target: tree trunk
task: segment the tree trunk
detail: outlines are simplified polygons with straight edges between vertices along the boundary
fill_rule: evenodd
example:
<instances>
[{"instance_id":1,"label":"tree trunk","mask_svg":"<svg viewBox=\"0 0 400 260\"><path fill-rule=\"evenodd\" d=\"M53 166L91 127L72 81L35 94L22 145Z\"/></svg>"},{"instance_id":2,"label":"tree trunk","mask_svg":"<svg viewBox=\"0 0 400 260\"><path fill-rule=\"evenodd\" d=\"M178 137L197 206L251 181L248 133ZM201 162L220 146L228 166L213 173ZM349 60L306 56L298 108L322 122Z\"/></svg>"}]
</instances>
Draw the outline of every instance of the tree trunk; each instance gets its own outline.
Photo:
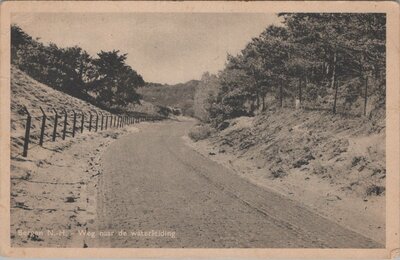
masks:
<instances>
[{"instance_id":1,"label":"tree trunk","mask_svg":"<svg viewBox=\"0 0 400 260\"><path fill-rule=\"evenodd\" d=\"M265 106L265 95L262 95L262 111L265 111L266 107Z\"/></svg>"},{"instance_id":2,"label":"tree trunk","mask_svg":"<svg viewBox=\"0 0 400 260\"><path fill-rule=\"evenodd\" d=\"M337 110L337 98L338 92L339 82L337 81L335 81L335 87L334 102L333 109L333 113L336 114Z\"/></svg>"},{"instance_id":3,"label":"tree trunk","mask_svg":"<svg viewBox=\"0 0 400 260\"><path fill-rule=\"evenodd\" d=\"M281 79L280 84L280 106L282 109L283 105L283 82Z\"/></svg>"},{"instance_id":4,"label":"tree trunk","mask_svg":"<svg viewBox=\"0 0 400 260\"><path fill-rule=\"evenodd\" d=\"M368 115L367 114L367 107L368 91L368 76L366 76L365 79L365 84L364 99L364 116Z\"/></svg>"},{"instance_id":5,"label":"tree trunk","mask_svg":"<svg viewBox=\"0 0 400 260\"><path fill-rule=\"evenodd\" d=\"M259 91L257 87L256 94L256 106L257 110L259 110L260 104Z\"/></svg>"},{"instance_id":6,"label":"tree trunk","mask_svg":"<svg viewBox=\"0 0 400 260\"><path fill-rule=\"evenodd\" d=\"M303 79L299 78L299 97L300 107L302 103L302 80Z\"/></svg>"},{"instance_id":7,"label":"tree trunk","mask_svg":"<svg viewBox=\"0 0 400 260\"><path fill-rule=\"evenodd\" d=\"M250 115L254 115L255 106L254 103L255 103L253 98L252 100L251 98L250 109Z\"/></svg>"},{"instance_id":8,"label":"tree trunk","mask_svg":"<svg viewBox=\"0 0 400 260\"><path fill-rule=\"evenodd\" d=\"M332 88L335 88L334 102L333 107L333 114L336 114L337 97L338 91L338 84L336 84L336 64L337 54L335 50L333 58L332 72L331 85Z\"/></svg>"},{"instance_id":9,"label":"tree trunk","mask_svg":"<svg viewBox=\"0 0 400 260\"><path fill-rule=\"evenodd\" d=\"M307 73L306 72L304 79L304 86L303 84L302 93L304 88L305 92L307 90L308 78ZM303 102L303 93L301 94L302 98L302 101L300 102Z\"/></svg>"}]
</instances>

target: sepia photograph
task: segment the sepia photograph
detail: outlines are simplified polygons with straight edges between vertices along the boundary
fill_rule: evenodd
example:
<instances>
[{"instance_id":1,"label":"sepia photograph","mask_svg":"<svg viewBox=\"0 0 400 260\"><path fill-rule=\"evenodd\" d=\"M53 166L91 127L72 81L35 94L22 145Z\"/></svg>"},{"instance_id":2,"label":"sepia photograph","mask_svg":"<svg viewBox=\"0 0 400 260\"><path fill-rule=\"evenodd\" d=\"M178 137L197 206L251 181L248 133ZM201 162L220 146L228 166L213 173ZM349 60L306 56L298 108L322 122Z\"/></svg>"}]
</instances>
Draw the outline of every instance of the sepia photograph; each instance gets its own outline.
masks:
<instances>
[{"instance_id":1,"label":"sepia photograph","mask_svg":"<svg viewBox=\"0 0 400 260\"><path fill-rule=\"evenodd\" d=\"M398 126L390 128L389 124L397 121L398 103L390 108L388 99L398 100L398 89L389 93L388 60L388 41L397 42L397 34L390 40L388 12L378 10L362 11L295 11L282 8L269 11L267 1L264 9L247 11L246 4L232 11L227 8L217 12L185 8L183 12L172 9L137 11L133 9L122 11L72 11L37 9L9 12L9 21L1 24L9 33L1 39L7 42L9 91L6 122L3 112L1 122L9 132L7 157L9 161L7 181L9 197L5 200L9 207L7 229L11 249L67 248L83 250L112 248L165 249L387 249L389 235L400 230L389 229L388 218L398 216L397 206L393 214L388 214L388 184L398 186L398 179L389 180L389 175L399 175L387 168L389 144L396 152L398 138L388 139L388 134L397 135Z\"/></svg>"}]
</instances>

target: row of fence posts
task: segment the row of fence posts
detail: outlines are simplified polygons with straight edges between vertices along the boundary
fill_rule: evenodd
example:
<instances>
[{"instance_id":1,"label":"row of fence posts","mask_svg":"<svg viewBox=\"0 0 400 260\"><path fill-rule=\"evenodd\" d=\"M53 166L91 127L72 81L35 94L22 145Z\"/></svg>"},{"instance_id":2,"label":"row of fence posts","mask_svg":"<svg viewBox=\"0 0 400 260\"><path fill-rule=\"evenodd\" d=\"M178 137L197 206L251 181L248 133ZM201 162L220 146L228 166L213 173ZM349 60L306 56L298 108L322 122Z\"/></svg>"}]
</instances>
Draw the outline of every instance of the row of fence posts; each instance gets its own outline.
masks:
<instances>
[{"instance_id":1,"label":"row of fence posts","mask_svg":"<svg viewBox=\"0 0 400 260\"><path fill-rule=\"evenodd\" d=\"M100 130L106 130L109 128L119 128L144 121L148 121L150 119L147 117L137 117L121 115L103 115L103 113L99 112L93 112L96 116L94 125L92 125L93 119L93 113L89 110L89 124L88 129L90 133L93 127L95 132L97 132L100 126ZM25 128L25 134L23 148L23 157L27 157L28 153L30 138L30 134L32 117L30 113L26 107L23 108L27 116ZM39 143L40 146L43 146L44 141L44 137L46 126L46 121L48 117L42 107L40 107L42 114L42 118L40 130ZM56 141L57 130L58 124L58 119L61 118L57 110L53 108L54 114L54 125L52 131L52 142ZM63 107L64 118L63 122L62 139L65 140L66 138L68 119L68 114L67 110ZM72 128L72 137L75 137L77 121L77 114L75 110L72 110L73 115ZM85 117L85 113L81 111L80 133L84 133ZM99 113L101 114L99 119Z\"/></svg>"}]
</instances>

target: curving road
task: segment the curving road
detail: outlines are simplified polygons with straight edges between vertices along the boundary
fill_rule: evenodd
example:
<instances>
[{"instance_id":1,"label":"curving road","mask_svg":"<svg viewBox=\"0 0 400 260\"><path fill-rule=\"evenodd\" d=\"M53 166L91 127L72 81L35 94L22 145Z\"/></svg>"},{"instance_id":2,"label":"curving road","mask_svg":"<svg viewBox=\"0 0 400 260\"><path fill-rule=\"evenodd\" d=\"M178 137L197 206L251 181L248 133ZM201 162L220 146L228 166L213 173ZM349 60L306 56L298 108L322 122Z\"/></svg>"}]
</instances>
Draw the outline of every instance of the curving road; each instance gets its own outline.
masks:
<instances>
[{"instance_id":1,"label":"curving road","mask_svg":"<svg viewBox=\"0 0 400 260\"><path fill-rule=\"evenodd\" d=\"M140 132L127 135L111 144L101 158L104 169L102 178L99 185L98 214L98 230L127 231L126 236L115 235L107 238L98 239L97 246L106 247L159 247L222 248L230 247L275 248L367 248L383 246L363 236L344 228L333 222L314 213L293 201L271 191L266 190L248 182L229 170L197 153L185 144L182 138L193 124L193 121L170 121L161 123L139 125Z\"/></svg>"}]
</instances>

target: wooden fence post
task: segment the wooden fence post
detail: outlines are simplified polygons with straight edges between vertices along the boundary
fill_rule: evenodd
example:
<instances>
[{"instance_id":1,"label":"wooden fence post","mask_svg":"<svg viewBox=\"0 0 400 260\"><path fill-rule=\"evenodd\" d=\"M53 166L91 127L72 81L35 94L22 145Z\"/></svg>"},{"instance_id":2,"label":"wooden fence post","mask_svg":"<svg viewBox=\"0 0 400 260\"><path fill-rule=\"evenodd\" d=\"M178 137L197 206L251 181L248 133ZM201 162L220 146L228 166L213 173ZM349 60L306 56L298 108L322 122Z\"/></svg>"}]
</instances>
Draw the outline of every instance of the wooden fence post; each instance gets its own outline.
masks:
<instances>
[{"instance_id":1,"label":"wooden fence post","mask_svg":"<svg viewBox=\"0 0 400 260\"><path fill-rule=\"evenodd\" d=\"M108 117L110 116L106 115L105 118L106 116L105 127L106 131L107 130L108 124Z\"/></svg>"},{"instance_id":2,"label":"wooden fence post","mask_svg":"<svg viewBox=\"0 0 400 260\"><path fill-rule=\"evenodd\" d=\"M84 119L85 115L83 111L81 111L82 116L81 119L81 133L83 133L84 129Z\"/></svg>"},{"instance_id":3,"label":"wooden fence post","mask_svg":"<svg viewBox=\"0 0 400 260\"><path fill-rule=\"evenodd\" d=\"M27 157L29 142L30 135L31 121L31 116L29 112L25 106L24 105L24 109L27 114L27 119L25 129L25 134L23 150L23 157Z\"/></svg>"},{"instance_id":4,"label":"wooden fence post","mask_svg":"<svg viewBox=\"0 0 400 260\"><path fill-rule=\"evenodd\" d=\"M95 111L96 115L96 121L95 132L97 132L98 128L98 113L99 112Z\"/></svg>"},{"instance_id":5,"label":"wooden fence post","mask_svg":"<svg viewBox=\"0 0 400 260\"><path fill-rule=\"evenodd\" d=\"M90 116L89 123L89 132L91 132L92 124L92 114L90 110L89 112Z\"/></svg>"},{"instance_id":6,"label":"wooden fence post","mask_svg":"<svg viewBox=\"0 0 400 260\"><path fill-rule=\"evenodd\" d=\"M64 114L64 121L63 134L62 138L64 141L66 136L67 122L67 117L68 115L66 110L64 109L66 108L63 108Z\"/></svg>"},{"instance_id":7,"label":"wooden fence post","mask_svg":"<svg viewBox=\"0 0 400 260\"><path fill-rule=\"evenodd\" d=\"M52 139L53 143L56 139L57 130L58 120L58 113L56 109L54 108L53 107L54 114L55 112L54 125Z\"/></svg>"},{"instance_id":8,"label":"wooden fence post","mask_svg":"<svg viewBox=\"0 0 400 260\"><path fill-rule=\"evenodd\" d=\"M101 132L103 130L103 126L104 116L102 112L100 112L101 114Z\"/></svg>"},{"instance_id":9,"label":"wooden fence post","mask_svg":"<svg viewBox=\"0 0 400 260\"><path fill-rule=\"evenodd\" d=\"M45 127L46 119L46 115L43 109L41 108L43 107L39 107L43 115L42 116L42 120L41 129L39 142L40 146L43 146L43 142Z\"/></svg>"},{"instance_id":10,"label":"wooden fence post","mask_svg":"<svg viewBox=\"0 0 400 260\"><path fill-rule=\"evenodd\" d=\"M76 120L76 114L75 110L72 110L73 114L73 122L72 133L72 137L75 137Z\"/></svg>"}]
</instances>

